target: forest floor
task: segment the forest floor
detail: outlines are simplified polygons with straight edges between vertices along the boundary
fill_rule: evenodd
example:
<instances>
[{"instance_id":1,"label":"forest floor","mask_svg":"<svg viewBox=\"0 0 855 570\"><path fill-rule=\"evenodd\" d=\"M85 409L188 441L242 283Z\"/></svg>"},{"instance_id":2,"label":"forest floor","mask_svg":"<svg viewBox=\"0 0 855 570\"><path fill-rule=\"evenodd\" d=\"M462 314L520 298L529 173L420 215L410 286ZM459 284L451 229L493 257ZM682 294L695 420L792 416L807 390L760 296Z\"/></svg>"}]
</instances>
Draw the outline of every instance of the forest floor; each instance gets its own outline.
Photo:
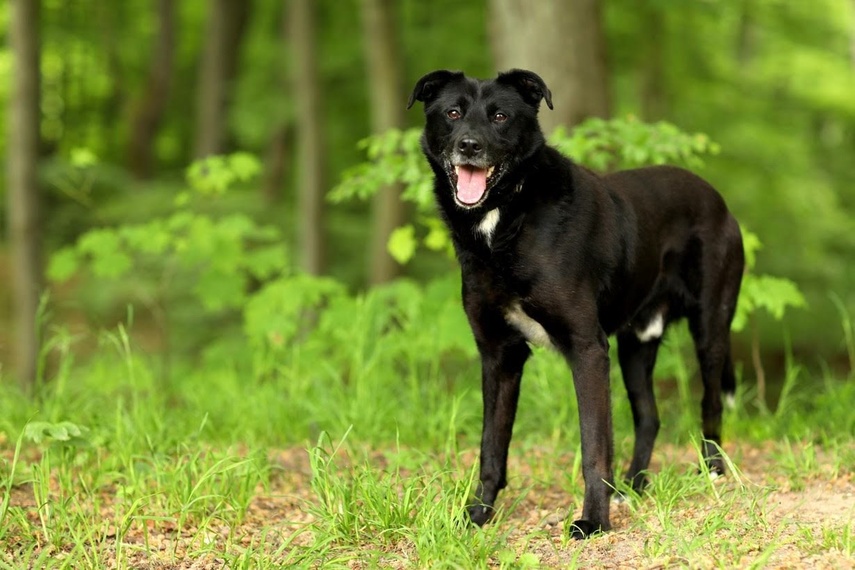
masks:
<instances>
[{"instance_id":1,"label":"forest floor","mask_svg":"<svg viewBox=\"0 0 855 570\"><path fill-rule=\"evenodd\" d=\"M579 500L579 493L569 495L562 476L543 471L573 464L571 455L554 454L550 449L512 449L510 484L498 501L507 509L496 523L505 542L500 551L474 567L507 568L680 568L855 568L855 480L851 466L843 466L809 445L803 446L807 475L797 474L772 443L767 446L731 445L724 450L739 463L738 471L709 485L709 492L687 494L661 488L654 497L636 497L636 503L612 504L613 531L584 542L565 539L567 506ZM428 565L419 557L412 540L381 540L368 536L325 552L314 564L310 552L323 542L324 525L318 525L318 498L312 486L312 465L305 447L271 452L270 484L257 488L244 517L230 524L209 520L198 527L173 525L166 513L149 513L143 525L133 524L101 533L95 561L99 567L154 569L202 569L290 565L295 551L307 550L300 565L353 568L387 567L410 568L446 566L434 558ZM696 476L696 451L667 444L657 449L651 471L681 472L675 480ZM12 487L11 503L37 526L37 519L45 517L36 504L31 484ZM110 510L121 504L116 490L102 492L100 521L116 521L122 518ZM0 566L16 567L13 552L25 537L7 536L0 557ZM28 559L62 561L63 549L43 545L42 557L31 551ZM379 471L389 468L382 452L373 451L370 460ZM448 567L469 568L465 560L448 560ZM461 462L475 461L474 450L461 453ZM574 504L569 514L578 516L581 504Z\"/></svg>"}]
</instances>

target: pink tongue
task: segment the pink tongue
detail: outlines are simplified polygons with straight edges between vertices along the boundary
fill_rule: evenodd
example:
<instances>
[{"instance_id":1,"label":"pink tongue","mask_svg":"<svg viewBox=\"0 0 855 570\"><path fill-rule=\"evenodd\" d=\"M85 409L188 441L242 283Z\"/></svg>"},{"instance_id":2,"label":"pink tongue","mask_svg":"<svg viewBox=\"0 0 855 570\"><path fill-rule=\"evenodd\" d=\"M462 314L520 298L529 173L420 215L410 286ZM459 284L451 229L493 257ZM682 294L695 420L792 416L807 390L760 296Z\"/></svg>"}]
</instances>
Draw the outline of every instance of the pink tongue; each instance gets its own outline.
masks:
<instances>
[{"instance_id":1,"label":"pink tongue","mask_svg":"<svg viewBox=\"0 0 855 570\"><path fill-rule=\"evenodd\" d=\"M468 165L463 165L458 167L457 196L458 200L465 204L473 204L478 202L482 197L486 189L487 173L487 169L481 169Z\"/></svg>"}]
</instances>

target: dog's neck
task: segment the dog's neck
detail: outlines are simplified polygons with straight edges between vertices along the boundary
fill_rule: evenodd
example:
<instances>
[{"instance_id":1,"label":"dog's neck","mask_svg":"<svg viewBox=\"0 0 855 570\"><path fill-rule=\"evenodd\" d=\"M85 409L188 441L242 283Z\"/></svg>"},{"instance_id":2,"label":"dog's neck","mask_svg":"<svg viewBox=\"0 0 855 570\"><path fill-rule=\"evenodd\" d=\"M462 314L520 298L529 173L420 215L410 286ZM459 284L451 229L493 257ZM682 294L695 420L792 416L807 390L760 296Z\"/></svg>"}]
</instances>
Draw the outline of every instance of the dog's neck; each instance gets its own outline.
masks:
<instances>
[{"instance_id":1,"label":"dog's neck","mask_svg":"<svg viewBox=\"0 0 855 570\"><path fill-rule=\"evenodd\" d=\"M481 219L473 228L475 235L483 238L489 249L492 245L493 237L502 215L501 207L498 206L485 213ZM524 179L518 182L513 190L514 194L521 192L524 184Z\"/></svg>"}]
</instances>

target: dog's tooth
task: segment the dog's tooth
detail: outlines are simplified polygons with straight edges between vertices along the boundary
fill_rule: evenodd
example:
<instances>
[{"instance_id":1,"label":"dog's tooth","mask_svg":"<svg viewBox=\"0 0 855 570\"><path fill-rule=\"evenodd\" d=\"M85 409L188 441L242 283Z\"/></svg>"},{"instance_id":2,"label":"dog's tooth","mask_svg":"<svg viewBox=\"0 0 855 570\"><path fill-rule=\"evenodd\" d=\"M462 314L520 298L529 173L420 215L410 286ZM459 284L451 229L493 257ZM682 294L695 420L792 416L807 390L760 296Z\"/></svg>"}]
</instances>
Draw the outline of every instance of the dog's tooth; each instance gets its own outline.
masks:
<instances>
[{"instance_id":1,"label":"dog's tooth","mask_svg":"<svg viewBox=\"0 0 855 570\"><path fill-rule=\"evenodd\" d=\"M494 171L494 167L489 167L487 171L487 177L493 176L492 175Z\"/></svg>"}]
</instances>

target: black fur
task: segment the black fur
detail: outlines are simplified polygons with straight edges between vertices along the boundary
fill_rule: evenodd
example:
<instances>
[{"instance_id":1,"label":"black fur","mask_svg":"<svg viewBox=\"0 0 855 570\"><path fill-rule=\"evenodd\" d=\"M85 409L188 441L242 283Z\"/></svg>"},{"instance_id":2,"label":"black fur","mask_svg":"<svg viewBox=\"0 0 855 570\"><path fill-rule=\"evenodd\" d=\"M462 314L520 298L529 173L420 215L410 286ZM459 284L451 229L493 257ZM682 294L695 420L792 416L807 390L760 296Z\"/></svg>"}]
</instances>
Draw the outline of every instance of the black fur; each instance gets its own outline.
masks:
<instances>
[{"instance_id":1,"label":"black fur","mask_svg":"<svg viewBox=\"0 0 855 570\"><path fill-rule=\"evenodd\" d=\"M719 451L723 391L732 393L735 387L729 332L743 273L744 259L740 229L719 194L705 181L684 169L662 166L638 169L601 176L576 164L546 144L536 117L541 99L551 108L551 94L542 79L530 71L513 70L490 80L476 80L458 72L435 71L418 80L408 104L422 100L427 121L421 145L435 175L435 192L440 211L449 227L462 272L463 303L481 356L484 412L479 489L468 515L479 525L489 520L499 490L506 486L506 464L524 364L531 353L526 340L547 341L566 358L571 366L580 415L585 493L582 518L573 523L573 535L579 539L610 528L609 506L613 485L613 445L609 381L608 335L617 335L619 363L633 412L636 437L633 458L625 479L637 490L642 490L659 423L652 382L652 372L661 338L655 320L661 315L663 329L676 319L687 318L694 339L704 387L701 409L705 459L711 470L721 473L725 469ZM469 195L457 194L458 172L491 173L482 187L474 182ZM497 208L499 217L492 233L484 215Z\"/></svg>"}]
</instances>

